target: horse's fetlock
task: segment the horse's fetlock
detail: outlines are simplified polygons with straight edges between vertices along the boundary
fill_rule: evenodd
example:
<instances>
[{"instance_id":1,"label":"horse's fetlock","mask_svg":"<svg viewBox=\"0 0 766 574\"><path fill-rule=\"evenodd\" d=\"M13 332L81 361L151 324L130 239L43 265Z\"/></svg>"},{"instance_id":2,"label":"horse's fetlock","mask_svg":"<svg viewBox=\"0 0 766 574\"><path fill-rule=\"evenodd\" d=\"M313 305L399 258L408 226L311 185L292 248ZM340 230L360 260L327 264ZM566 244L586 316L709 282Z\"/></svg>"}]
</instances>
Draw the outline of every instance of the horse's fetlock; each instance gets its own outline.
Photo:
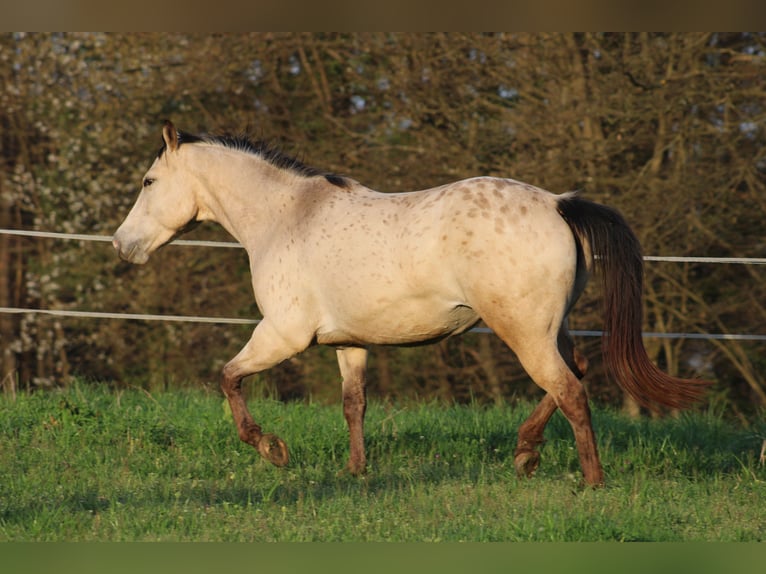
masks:
<instances>
[{"instance_id":1,"label":"horse's fetlock","mask_svg":"<svg viewBox=\"0 0 766 574\"><path fill-rule=\"evenodd\" d=\"M517 450L534 450L538 445L544 444L545 440L540 429L525 430L522 425L518 432Z\"/></svg>"},{"instance_id":2,"label":"horse's fetlock","mask_svg":"<svg viewBox=\"0 0 766 574\"><path fill-rule=\"evenodd\" d=\"M540 461L540 456L538 452L533 450L521 450L517 449L514 458L514 464L518 476L523 477L531 477L538 468Z\"/></svg>"},{"instance_id":3,"label":"horse's fetlock","mask_svg":"<svg viewBox=\"0 0 766 574\"><path fill-rule=\"evenodd\" d=\"M257 448L259 442L263 436L262 431L260 426L254 423L243 424L238 427L238 435L241 440Z\"/></svg>"}]
</instances>

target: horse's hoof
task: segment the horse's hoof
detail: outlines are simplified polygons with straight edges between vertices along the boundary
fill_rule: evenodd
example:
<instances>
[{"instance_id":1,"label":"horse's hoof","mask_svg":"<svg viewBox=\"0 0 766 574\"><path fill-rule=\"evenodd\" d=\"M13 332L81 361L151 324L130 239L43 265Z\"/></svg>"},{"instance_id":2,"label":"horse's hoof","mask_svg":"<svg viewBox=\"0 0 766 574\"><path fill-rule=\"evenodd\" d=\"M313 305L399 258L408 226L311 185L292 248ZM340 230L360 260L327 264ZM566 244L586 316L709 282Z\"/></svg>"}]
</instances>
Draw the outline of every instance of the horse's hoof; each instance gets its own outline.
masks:
<instances>
[{"instance_id":1,"label":"horse's hoof","mask_svg":"<svg viewBox=\"0 0 766 574\"><path fill-rule=\"evenodd\" d=\"M337 472L336 476L339 478L347 476L357 477L356 478L362 477L367 474L367 469L366 464L357 465L353 465L350 463Z\"/></svg>"},{"instance_id":2,"label":"horse's hoof","mask_svg":"<svg viewBox=\"0 0 766 574\"><path fill-rule=\"evenodd\" d=\"M525 451L515 455L514 463L518 476L523 477L531 477L538 467L540 462L540 456L538 452L534 451Z\"/></svg>"},{"instance_id":3,"label":"horse's hoof","mask_svg":"<svg viewBox=\"0 0 766 574\"><path fill-rule=\"evenodd\" d=\"M605 487L605 482L603 472L600 468L596 471L584 476L584 481L587 486L593 489Z\"/></svg>"},{"instance_id":4,"label":"horse's hoof","mask_svg":"<svg viewBox=\"0 0 766 574\"><path fill-rule=\"evenodd\" d=\"M286 466L289 461L289 455L286 443L281 438L274 434L269 433L262 436L258 443L257 448L261 456L276 466L281 467Z\"/></svg>"}]
</instances>

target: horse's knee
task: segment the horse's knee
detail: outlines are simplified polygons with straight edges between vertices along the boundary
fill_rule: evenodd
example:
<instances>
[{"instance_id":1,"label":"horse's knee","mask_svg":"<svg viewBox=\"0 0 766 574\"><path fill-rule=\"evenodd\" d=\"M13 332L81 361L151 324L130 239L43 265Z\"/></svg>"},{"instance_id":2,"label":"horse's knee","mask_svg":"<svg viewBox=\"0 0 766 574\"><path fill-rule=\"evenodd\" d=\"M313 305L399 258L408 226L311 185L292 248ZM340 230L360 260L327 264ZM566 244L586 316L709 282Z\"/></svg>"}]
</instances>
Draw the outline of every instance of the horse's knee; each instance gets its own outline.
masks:
<instances>
[{"instance_id":1,"label":"horse's knee","mask_svg":"<svg viewBox=\"0 0 766 574\"><path fill-rule=\"evenodd\" d=\"M241 393L241 387L242 377L238 375L237 371L233 365L229 362L222 370L220 381L220 387L226 396L228 397L232 395Z\"/></svg>"}]
</instances>

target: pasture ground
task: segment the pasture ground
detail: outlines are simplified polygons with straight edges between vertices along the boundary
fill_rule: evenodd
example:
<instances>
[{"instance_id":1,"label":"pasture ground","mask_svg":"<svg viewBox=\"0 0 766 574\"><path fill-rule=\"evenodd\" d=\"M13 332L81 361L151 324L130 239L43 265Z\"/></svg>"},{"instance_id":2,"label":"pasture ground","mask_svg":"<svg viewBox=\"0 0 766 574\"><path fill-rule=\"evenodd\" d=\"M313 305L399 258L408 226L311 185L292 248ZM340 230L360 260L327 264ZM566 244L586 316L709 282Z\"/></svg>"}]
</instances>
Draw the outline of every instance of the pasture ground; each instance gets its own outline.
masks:
<instances>
[{"instance_id":1,"label":"pasture ground","mask_svg":"<svg viewBox=\"0 0 766 574\"><path fill-rule=\"evenodd\" d=\"M612 410L594 409L594 422L608 486L595 490L583 486L570 426L558 412L547 428L540 469L532 480L516 478L512 456L517 428L534 405L491 407L425 404L370 404L366 428L370 472L362 479L337 474L347 460L347 433L340 406L253 400L250 408L265 431L280 434L291 448L291 464L282 470L271 466L238 439L227 406L219 393L194 390L150 394L137 390L111 391L104 387L81 384L64 391L0 397L0 541L531 541L766 541L766 469L759 459L766 432L763 418L745 428L713 412L685 413L676 418L631 420Z\"/></svg>"}]
</instances>

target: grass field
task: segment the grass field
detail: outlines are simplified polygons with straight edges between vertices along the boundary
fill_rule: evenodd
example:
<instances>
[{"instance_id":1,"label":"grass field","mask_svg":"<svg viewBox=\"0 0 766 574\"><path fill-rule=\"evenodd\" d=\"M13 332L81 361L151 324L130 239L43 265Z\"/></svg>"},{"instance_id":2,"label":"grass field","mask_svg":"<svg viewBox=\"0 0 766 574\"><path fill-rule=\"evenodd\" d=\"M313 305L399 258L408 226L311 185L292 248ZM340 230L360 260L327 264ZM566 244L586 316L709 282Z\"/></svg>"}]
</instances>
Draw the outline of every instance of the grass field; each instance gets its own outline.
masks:
<instances>
[{"instance_id":1,"label":"grass field","mask_svg":"<svg viewBox=\"0 0 766 574\"><path fill-rule=\"evenodd\" d=\"M139 391L111 391L83 384L65 391L0 398L0 541L737 541L766 541L766 469L758 459L766 433L764 420L744 429L713 413L686 414L674 419L632 421L613 411L595 410L594 420L608 486L595 490L582 487L579 464L568 424L558 413L548 426L539 473L531 481L516 478L512 455L517 427L532 407L443 406L414 403L396 406L372 403L367 418L369 473L364 479L336 475L347 457L347 432L339 406L263 401L251 402L251 409L264 428L285 438L291 450L292 463L285 469L272 467L238 439L223 398L214 392L180 391L152 395Z\"/></svg>"}]
</instances>

